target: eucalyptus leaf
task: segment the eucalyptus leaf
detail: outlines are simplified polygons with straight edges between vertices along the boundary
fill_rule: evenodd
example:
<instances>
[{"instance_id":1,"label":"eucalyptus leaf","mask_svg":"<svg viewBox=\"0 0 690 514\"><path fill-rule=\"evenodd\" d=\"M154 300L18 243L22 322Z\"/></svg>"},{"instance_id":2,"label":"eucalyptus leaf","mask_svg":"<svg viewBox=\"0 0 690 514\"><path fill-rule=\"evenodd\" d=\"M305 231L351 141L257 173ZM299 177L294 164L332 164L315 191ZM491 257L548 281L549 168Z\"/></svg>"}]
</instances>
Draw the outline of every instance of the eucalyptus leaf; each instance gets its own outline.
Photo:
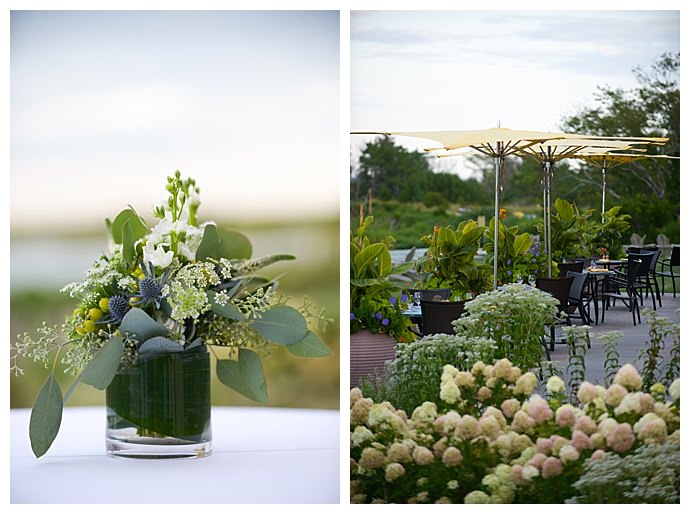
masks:
<instances>
[{"instance_id":1,"label":"eucalyptus leaf","mask_svg":"<svg viewBox=\"0 0 690 514\"><path fill-rule=\"evenodd\" d=\"M155 321L141 309L137 308L131 308L125 315L120 325L120 332L124 334L126 333L141 343L155 336L166 336L168 333L168 329Z\"/></svg>"},{"instance_id":2,"label":"eucalyptus leaf","mask_svg":"<svg viewBox=\"0 0 690 514\"><path fill-rule=\"evenodd\" d=\"M267 390L262 365L260 359L257 354L250 350L241 348L239 352L238 360L226 359L220 359L217 361L216 372L219 379L223 384L233 389L244 396L252 400L263 403L267 402Z\"/></svg>"},{"instance_id":3,"label":"eucalyptus leaf","mask_svg":"<svg viewBox=\"0 0 690 514\"><path fill-rule=\"evenodd\" d=\"M229 231L220 229L218 233L220 244L218 252L218 258L235 259L249 259L252 255L252 245L249 239L242 233L235 231Z\"/></svg>"},{"instance_id":4,"label":"eucalyptus leaf","mask_svg":"<svg viewBox=\"0 0 690 514\"><path fill-rule=\"evenodd\" d=\"M308 330L307 324L303 316L295 309L286 305L279 305L271 308L261 314L261 318L255 318L251 326L264 338L270 341L278 344L289 345L297 343L306 337Z\"/></svg>"},{"instance_id":5,"label":"eucalyptus leaf","mask_svg":"<svg viewBox=\"0 0 690 514\"><path fill-rule=\"evenodd\" d=\"M164 337L157 336L147 340L139 347L138 351L140 355L144 354L155 355L167 353L175 353L183 351L182 345Z\"/></svg>"},{"instance_id":6,"label":"eucalyptus leaf","mask_svg":"<svg viewBox=\"0 0 690 514\"><path fill-rule=\"evenodd\" d=\"M133 233L130 222L130 220L126 220L122 228L122 247L123 257L126 263L131 266L134 262L136 257L135 245L135 241Z\"/></svg>"},{"instance_id":7,"label":"eucalyptus leaf","mask_svg":"<svg viewBox=\"0 0 690 514\"><path fill-rule=\"evenodd\" d=\"M112 232L112 236L115 243L119 244L123 243L123 228L126 222L130 223L131 234L135 241L145 236L148 231L146 224L133 208L123 210L119 213L110 225Z\"/></svg>"},{"instance_id":8,"label":"eucalyptus leaf","mask_svg":"<svg viewBox=\"0 0 690 514\"><path fill-rule=\"evenodd\" d=\"M333 355L333 353L327 345L313 332L309 331L304 339L297 343L287 346L289 352L294 355L302 357L325 357Z\"/></svg>"},{"instance_id":9,"label":"eucalyptus leaf","mask_svg":"<svg viewBox=\"0 0 690 514\"><path fill-rule=\"evenodd\" d=\"M197 261L203 261L209 258L218 258L218 252L220 244L220 240L218 234L217 229L214 225L208 224L204 229L202 240L198 248L195 256Z\"/></svg>"},{"instance_id":10,"label":"eucalyptus leaf","mask_svg":"<svg viewBox=\"0 0 690 514\"><path fill-rule=\"evenodd\" d=\"M53 374L50 374L48 378L42 387L34 403L31 413L29 431L31 445L33 453L36 457L40 457L45 454L52 444L59 430L62 418L63 404L63 400L60 388Z\"/></svg>"},{"instance_id":11,"label":"eucalyptus leaf","mask_svg":"<svg viewBox=\"0 0 690 514\"><path fill-rule=\"evenodd\" d=\"M80 374L78 381L88 384L100 390L104 389L110 384L118 369L124 352L124 346L122 338L117 336L112 336L106 343L94 356Z\"/></svg>"}]
</instances>

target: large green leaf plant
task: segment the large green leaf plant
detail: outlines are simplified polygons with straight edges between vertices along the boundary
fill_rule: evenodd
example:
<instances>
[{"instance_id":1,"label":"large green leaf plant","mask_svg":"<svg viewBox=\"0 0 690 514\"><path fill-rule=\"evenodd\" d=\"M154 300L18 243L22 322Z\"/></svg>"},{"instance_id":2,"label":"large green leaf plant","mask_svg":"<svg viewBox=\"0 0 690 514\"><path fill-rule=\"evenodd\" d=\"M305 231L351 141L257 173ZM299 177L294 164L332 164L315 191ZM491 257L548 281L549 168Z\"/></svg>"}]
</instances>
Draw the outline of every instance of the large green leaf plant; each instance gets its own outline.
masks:
<instances>
[{"instance_id":1,"label":"large green leaf plant","mask_svg":"<svg viewBox=\"0 0 690 514\"><path fill-rule=\"evenodd\" d=\"M408 342L414 339L414 334L408 329L412 322L402 313L406 306L407 297L404 293L405 281L404 274L412 268L413 263L404 263L393 265L389 249L394 239L389 236L382 241L376 242L370 241L366 233L374 220L373 216L360 218L360 224L357 230L350 233L350 332L355 333L362 330L393 336L397 342Z\"/></svg>"},{"instance_id":2,"label":"large green leaf plant","mask_svg":"<svg viewBox=\"0 0 690 514\"><path fill-rule=\"evenodd\" d=\"M456 229L449 227L435 227L432 235L421 237L428 246L428 250L426 256L418 261L418 269L420 276L420 287L427 289L448 288L452 289L451 296L465 298L469 292L477 294L487 290L491 287L490 276L492 272L489 266L476 263L476 258L484 231L484 227L480 226L473 220L460 222Z\"/></svg>"}]
</instances>

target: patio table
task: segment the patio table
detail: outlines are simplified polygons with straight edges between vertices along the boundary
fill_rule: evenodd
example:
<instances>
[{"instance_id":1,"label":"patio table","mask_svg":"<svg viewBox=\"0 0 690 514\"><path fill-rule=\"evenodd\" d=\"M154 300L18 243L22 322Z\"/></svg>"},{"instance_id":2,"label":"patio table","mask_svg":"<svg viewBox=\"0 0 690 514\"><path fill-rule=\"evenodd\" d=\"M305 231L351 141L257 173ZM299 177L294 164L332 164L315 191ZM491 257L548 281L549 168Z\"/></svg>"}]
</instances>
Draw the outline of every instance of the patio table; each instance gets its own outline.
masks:
<instances>
[{"instance_id":1,"label":"patio table","mask_svg":"<svg viewBox=\"0 0 690 514\"><path fill-rule=\"evenodd\" d=\"M583 270L587 275L587 283L592 295L592 303L594 304L595 316L595 324L598 325L598 316L599 286L603 295L608 285L608 278L616 273L609 269L590 269L592 268ZM603 261L606 262L615 262L613 261Z\"/></svg>"}]
</instances>

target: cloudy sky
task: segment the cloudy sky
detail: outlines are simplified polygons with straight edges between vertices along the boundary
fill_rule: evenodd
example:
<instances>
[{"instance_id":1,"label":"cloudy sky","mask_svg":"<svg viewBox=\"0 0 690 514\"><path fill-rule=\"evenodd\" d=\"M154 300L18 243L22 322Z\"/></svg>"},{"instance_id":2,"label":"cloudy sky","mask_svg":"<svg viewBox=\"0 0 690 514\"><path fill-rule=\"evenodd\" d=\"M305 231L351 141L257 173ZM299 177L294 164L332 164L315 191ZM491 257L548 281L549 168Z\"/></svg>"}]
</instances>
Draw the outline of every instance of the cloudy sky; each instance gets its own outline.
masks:
<instances>
[{"instance_id":1,"label":"cloudy sky","mask_svg":"<svg viewBox=\"0 0 690 514\"><path fill-rule=\"evenodd\" d=\"M257 220L337 216L339 209L339 12L297 11L13 11L11 18L11 148L11 223L13 228L51 226L94 219L98 224L130 203L142 212L166 197L165 178L177 169L196 178L202 190L202 215Z\"/></svg>"},{"instance_id":2,"label":"cloudy sky","mask_svg":"<svg viewBox=\"0 0 690 514\"><path fill-rule=\"evenodd\" d=\"M483 129L500 125L507 128L553 131L559 130L561 119L584 106L593 105L597 86L631 88L637 84L631 70L638 66L646 68L663 52L680 52L679 11L416 11L357 11L351 15L351 126L353 131L382 130L460 130ZM461 159L444 159L443 163L464 176L468 173ZM351 136L351 148L354 159L368 137ZM397 141L412 149L422 149L423 141L406 139Z\"/></svg>"}]
</instances>

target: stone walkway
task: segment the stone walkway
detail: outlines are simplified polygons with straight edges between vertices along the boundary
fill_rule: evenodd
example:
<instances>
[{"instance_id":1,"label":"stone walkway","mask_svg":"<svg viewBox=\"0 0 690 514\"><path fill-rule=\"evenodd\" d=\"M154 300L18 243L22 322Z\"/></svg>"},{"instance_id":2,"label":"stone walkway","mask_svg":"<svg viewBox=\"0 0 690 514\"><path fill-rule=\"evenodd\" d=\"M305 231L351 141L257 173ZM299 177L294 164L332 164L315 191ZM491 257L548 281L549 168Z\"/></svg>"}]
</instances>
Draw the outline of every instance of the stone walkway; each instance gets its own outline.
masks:
<instances>
[{"instance_id":1,"label":"stone walkway","mask_svg":"<svg viewBox=\"0 0 690 514\"><path fill-rule=\"evenodd\" d=\"M586 379L593 383L604 384L604 368L605 356L603 344L598 338L599 334L610 331L623 331L623 336L618 342L618 351L620 355L620 364L630 363L635 365L639 355L646 347L649 336L649 328L642 313L642 323L633 328L632 315L622 303L617 302L616 306L609 308L606 313L604 324L592 325L590 335L592 348L587 350L586 359ZM672 293L666 293L662 298L663 307L657 306L656 312L658 317L664 316L676 324L680 324L680 294L674 299ZM568 360L568 351L565 344L556 344L555 349L551 354L551 361L559 363L565 373ZM645 299L643 308L652 309L651 297ZM666 348L662 355L667 356L670 349ZM575 320L574 324L579 324L580 320Z\"/></svg>"}]
</instances>

